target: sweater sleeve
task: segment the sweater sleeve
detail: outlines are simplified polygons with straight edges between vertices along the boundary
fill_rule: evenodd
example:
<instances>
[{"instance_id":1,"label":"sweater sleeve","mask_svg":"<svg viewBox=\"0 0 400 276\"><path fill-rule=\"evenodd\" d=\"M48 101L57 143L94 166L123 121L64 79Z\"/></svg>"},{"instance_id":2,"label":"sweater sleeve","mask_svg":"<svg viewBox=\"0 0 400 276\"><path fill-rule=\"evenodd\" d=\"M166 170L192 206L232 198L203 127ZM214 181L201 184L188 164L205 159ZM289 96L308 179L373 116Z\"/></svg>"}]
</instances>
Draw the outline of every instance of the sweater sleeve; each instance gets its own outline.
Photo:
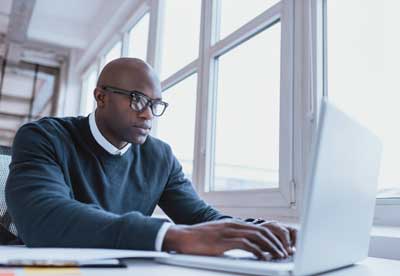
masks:
<instances>
[{"instance_id":1,"label":"sweater sleeve","mask_svg":"<svg viewBox=\"0 0 400 276\"><path fill-rule=\"evenodd\" d=\"M21 238L26 245L32 247L74 247L107 248L146 250L155 250L155 240L159 229L165 220L145 216L138 212L131 212L121 215L108 212L98 206L83 203L74 199L71 188L65 182L63 172L60 165L51 134L35 124L27 124L18 131L13 144L12 161L10 165L10 172L6 185L6 200L9 211Z\"/></svg>"},{"instance_id":2,"label":"sweater sleeve","mask_svg":"<svg viewBox=\"0 0 400 276\"><path fill-rule=\"evenodd\" d=\"M170 161L170 171L168 181L159 202L160 207L176 224L193 224L226 218L230 218L232 217L223 215L202 200L195 191L190 180L186 178L182 170L182 166L172 152L170 147L168 145L167 150Z\"/></svg>"}]
</instances>

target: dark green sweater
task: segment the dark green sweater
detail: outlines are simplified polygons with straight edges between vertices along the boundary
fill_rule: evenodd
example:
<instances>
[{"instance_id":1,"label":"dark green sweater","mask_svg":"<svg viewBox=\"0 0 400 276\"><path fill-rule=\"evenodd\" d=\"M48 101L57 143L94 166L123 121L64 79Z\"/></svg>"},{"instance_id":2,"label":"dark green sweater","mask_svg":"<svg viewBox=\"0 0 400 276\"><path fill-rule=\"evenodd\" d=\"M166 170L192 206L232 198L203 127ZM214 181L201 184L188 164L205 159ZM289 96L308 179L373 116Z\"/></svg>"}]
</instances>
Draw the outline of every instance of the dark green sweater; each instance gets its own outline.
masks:
<instances>
[{"instance_id":1,"label":"dark green sweater","mask_svg":"<svg viewBox=\"0 0 400 276\"><path fill-rule=\"evenodd\" d=\"M143 145L132 145L124 155L111 155L98 145L91 133L87 116L74 118L44 118L36 122L26 124L19 129L14 141L9 175L6 186L6 200L9 211L23 242L28 246L53 247L92 247L155 250L155 240L159 229L165 220L149 217L158 204L175 223L184 224L192 224L219 219L224 217L199 198L188 179L184 177L181 166L166 143L150 136Z\"/></svg>"}]
</instances>

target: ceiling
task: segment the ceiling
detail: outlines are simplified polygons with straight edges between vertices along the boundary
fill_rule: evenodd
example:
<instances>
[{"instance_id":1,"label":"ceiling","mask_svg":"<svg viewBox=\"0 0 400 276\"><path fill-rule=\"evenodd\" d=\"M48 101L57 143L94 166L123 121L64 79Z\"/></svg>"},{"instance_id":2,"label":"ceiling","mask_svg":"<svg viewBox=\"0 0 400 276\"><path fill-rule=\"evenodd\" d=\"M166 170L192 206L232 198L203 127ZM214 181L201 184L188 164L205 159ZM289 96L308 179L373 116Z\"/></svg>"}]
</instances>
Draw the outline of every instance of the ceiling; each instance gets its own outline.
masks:
<instances>
[{"instance_id":1,"label":"ceiling","mask_svg":"<svg viewBox=\"0 0 400 276\"><path fill-rule=\"evenodd\" d=\"M86 48L93 39L101 30L101 26L104 26L125 0L114 0L110 1L106 0L42 0L0 0L0 33L10 36L9 29L11 18L18 17L18 13L15 17L13 6L20 6L27 2L33 3L27 23L26 33L28 41L37 41L49 44L61 46L65 48Z\"/></svg>"},{"instance_id":2,"label":"ceiling","mask_svg":"<svg viewBox=\"0 0 400 276\"><path fill-rule=\"evenodd\" d=\"M86 49L124 2L132 0L0 0L0 145L11 145L15 132L23 123L41 116L51 115L54 102L53 92L56 86L57 73L51 73L51 68L36 72L34 65L22 64L21 60L36 64L46 65L52 67L59 67L60 63L69 58L70 49Z\"/></svg>"},{"instance_id":3,"label":"ceiling","mask_svg":"<svg viewBox=\"0 0 400 276\"><path fill-rule=\"evenodd\" d=\"M31 39L60 45L64 47L73 48L85 48L98 34L100 30L97 27L100 21L100 25L107 24L108 19L112 16L124 1L124 0L69 0L60 1L48 0L37 0L28 30L28 37Z\"/></svg>"}]
</instances>

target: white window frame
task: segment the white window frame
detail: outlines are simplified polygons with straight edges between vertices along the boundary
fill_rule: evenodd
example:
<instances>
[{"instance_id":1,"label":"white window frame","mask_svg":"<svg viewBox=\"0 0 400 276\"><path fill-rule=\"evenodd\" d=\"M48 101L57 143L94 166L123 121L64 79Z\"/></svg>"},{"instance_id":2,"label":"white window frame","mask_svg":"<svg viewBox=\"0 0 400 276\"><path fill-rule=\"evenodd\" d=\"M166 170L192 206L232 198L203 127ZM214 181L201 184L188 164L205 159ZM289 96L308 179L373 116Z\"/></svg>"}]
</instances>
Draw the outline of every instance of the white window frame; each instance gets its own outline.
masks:
<instances>
[{"instance_id":1,"label":"white window frame","mask_svg":"<svg viewBox=\"0 0 400 276\"><path fill-rule=\"evenodd\" d=\"M129 51L129 34L144 17L145 15L149 13L150 18L151 16L151 12L150 4L146 1L145 0L138 8L128 22L123 26L121 30L122 34L122 57L128 57ZM149 28L147 42L147 54L146 61L150 60L149 59L149 54L148 49L149 51L150 37L150 21L149 23Z\"/></svg>"},{"instance_id":2,"label":"white window frame","mask_svg":"<svg viewBox=\"0 0 400 276\"><path fill-rule=\"evenodd\" d=\"M196 158L195 165L194 181L197 185L198 192L207 202L223 211L228 211L234 215L238 212L243 213L243 209L248 208L262 210L263 216L269 213L275 215L289 215L295 205L295 183L293 165L294 157L293 138L293 30L292 1L284 0L276 4L221 40L217 40L217 31L214 26L218 27L218 1L211 1L207 0L203 6L203 13L202 18L211 18L210 22L202 22L202 42L200 58L201 64L199 91L199 101L196 126L196 145L195 154ZM215 139L216 105L216 58L227 52L262 31L267 31L268 27L274 24L279 19L281 26L281 52L280 111L279 188L232 191L209 191L209 184L214 180L213 171ZM254 209L252 213L254 217Z\"/></svg>"},{"instance_id":3,"label":"white window frame","mask_svg":"<svg viewBox=\"0 0 400 276\"><path fill-rule=\"evenodd\" d=\"M100 52L100 70L102 70L105 65L105 58L106 56L112 49L117 43L121 42L121 55L122 57L124 47L123 34L121 31L120 33L116 34L106 45L106 47L104 47L103 51Z\"/></svg>"},{"instance_id":4,"label":"white window frame","mask_svg":"<svg viewBox=\"0 0 400 276\"><path fill-rule=\"evenodd\" d=\"M166 0L153 0L152 3L152 7L150 13L150 25L149 38L148 59L149 63L155 69L159 76L161 75L161 65L162 54L163 46L162 48L163 40L163 22L165 17L164 13ZM162 93L182 81L195 74L199 72L199 54L196 58L165 79L161 81L161 85ZM157 118L154 122L152 130L152 135L157 136ZM197 77L197 82L199 82L199 74ZM197 90L197 98L199 95L198 88ZM193 170L196 170L193 164ZM196 109L198 108L196 103ZM193 159L196 159L195 155Z\"/></svg>"},{"instance_id":5,"label":"white window frame","mask_svg":"<svg viewBox=\"0 0 400 276\"><path fill-rule=\"evenodd\" d=\"M233 215L256 216L297 217L295 183L302 180L295 177L300 176L294 166L295 151L294 147L293 108L293 51L294 21L293 16L294 0L283 0L256 17L223 39L217 41L215 24L218 24L217 12L219 1L202 0L199 54L197 58L162 81L162 90L164 91L197 72L197 94L193 174L192 178L196 189L203 199L223 212L226 211ZM215 64L214 59L265 29L279 19L281 26L281 44L280 139L280 181L279 188L273 189L242 190L238 191L215 191L207 192L212 175L213 152L215 129L215 109L213 105L215 101ZM162 45L162 29L164 0L153 0L150 14L150 26L149 45L152 50L147 53L153 54L154 60L149 60L159 74Z\"/></svg>"},{"instance_id":6,"label":"white window frame","mask_svg":"<svg viewBox=\"0 0 400 276\"><path fill-rule=\"evenodd\" d=\"M310 102L312 102L310 113L315 114L311 117L318 118L318 114L317 113L320 101L323 96L328 94L326 85L327 81L326 66L326 50L326 6L325 4L327 0L305 0L304 7L309 7L310 19L307 23L309 31L313 35L311 35L309 51L310 51L308 56L312 57L312 66L309 68L311 73L307 77L308 82L312 84L312 98ZM400 212L400 198L377 198L376 203L374 219L374 225L396 226L400 226L399 214ZM314 132L316 127L314 123L313 125ZM311 139L306 142L311 144Z\"/></svg>"}]
</instances>

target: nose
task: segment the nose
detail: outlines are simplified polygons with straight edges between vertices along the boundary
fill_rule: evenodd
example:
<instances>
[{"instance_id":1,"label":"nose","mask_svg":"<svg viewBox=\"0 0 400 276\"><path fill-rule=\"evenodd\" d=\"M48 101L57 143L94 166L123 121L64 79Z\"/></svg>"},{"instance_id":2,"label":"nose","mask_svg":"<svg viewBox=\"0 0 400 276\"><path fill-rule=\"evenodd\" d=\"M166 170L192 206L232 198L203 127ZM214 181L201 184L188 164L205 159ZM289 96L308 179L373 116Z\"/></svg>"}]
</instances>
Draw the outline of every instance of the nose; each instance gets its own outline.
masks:
<instances>
[{"instance_id":1,"label":"nose","mask_svg":"<svg viewBox=\"0 0 400 276\"><path fill-rule=\"evenodd\" d=\"M149 104L143 111L139 113L139 117L143 118L147 120L152 120L154 116L151 110L151 108Z\"/></svg>"}]
</instances>

